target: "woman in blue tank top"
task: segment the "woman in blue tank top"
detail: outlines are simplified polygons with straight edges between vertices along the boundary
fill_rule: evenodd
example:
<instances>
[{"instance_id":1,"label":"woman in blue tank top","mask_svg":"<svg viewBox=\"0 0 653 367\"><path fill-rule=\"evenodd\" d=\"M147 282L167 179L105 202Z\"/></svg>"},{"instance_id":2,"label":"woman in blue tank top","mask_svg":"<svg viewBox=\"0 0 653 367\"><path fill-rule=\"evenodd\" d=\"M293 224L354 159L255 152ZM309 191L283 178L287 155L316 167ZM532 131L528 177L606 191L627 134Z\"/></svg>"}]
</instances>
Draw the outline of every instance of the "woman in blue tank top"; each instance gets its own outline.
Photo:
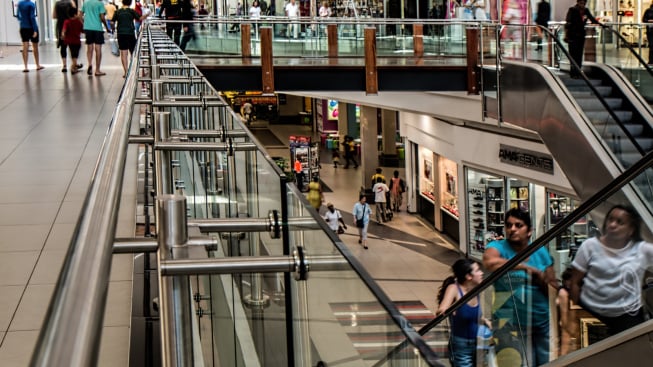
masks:
<instances>
[{"instance_id":1,"label":"woman in blue tank top","mask_svg":"<svg viewBox=\"0 0 653 367\"><path fill-rule=\"evenodd\" d=\"M482 318L480 303L480 298L476 297L461 307L450 317L451 331L449 346L453 367L468 367L475 366L476 344L479 322ZM453 275L444 280L438 294L438 306L437 315L444 313L450 306L482 281L483 275L478 263L469 259L461 259L452 264ZM483 319L489 325L487 320Z\"/></svg>"}]
</instances>

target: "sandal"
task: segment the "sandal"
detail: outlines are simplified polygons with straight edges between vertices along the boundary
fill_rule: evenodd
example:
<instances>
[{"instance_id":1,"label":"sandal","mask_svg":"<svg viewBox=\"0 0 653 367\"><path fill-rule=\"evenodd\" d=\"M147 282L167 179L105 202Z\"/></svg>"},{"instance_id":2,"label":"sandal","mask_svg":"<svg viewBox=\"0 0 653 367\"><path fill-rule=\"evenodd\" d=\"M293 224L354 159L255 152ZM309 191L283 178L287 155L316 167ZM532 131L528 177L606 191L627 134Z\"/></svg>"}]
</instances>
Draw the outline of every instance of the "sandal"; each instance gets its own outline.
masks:
<instances>
[{"instance_id":1,"label":"sandal","mask_svg":"<svg viewBox=\"0 0 653 367\"><path fill-rule=\"evenodd\" d=\"M93 67L91 66L89 66L87 70L87 73L90 77L92 74Z\"/></svg>"},{"instance_id":2,"label":"sandal","mask_svg":"<svg viewBox=\"0 0 653 367\"><path fill-rule=\"evenodd\" d=\"M38 71L41 70L45 68L44 66L39 66L39 68L38 66L36 70Z\"/></svg>"},{"instance_id":3,"label":"sandal","mask_svg":"<svg viewBox=\"0 0 653 367\"><path fill-rule=\"evenodd\" d=\"M93 75L98 76L102 76L106 75L106 73L102 72L97 72Z\"/></svg>"},{"instance_id":4,"label":"sandal","mask_svg":"<svg viewBox=\"0 0 653 367\"><path fill-rule=\"evenodd\" d=\"M64 67L64 69L63 67L61 71L64 73L66 73L68 71L66 67Z\"/></svg>"},{"instance_id":5,"label":"sandal","mask_svg":"<svg viewBox=\"0 0 653 367\"><path fill-rule=\"evenodd\" d=\"M28 69L24 69L23 72L24 73L26 73L30 71Z\"/></svg>"},{"instance_id":6,"label":"sandal","mask_svg":"<svg viewBox=\"0 0 653 367\"><path fill-rule=\"evenodd\" d=\"M71 74L75 74L79 72L79 69L77 68L71 68Z\"/></svg>"}]
</instances>

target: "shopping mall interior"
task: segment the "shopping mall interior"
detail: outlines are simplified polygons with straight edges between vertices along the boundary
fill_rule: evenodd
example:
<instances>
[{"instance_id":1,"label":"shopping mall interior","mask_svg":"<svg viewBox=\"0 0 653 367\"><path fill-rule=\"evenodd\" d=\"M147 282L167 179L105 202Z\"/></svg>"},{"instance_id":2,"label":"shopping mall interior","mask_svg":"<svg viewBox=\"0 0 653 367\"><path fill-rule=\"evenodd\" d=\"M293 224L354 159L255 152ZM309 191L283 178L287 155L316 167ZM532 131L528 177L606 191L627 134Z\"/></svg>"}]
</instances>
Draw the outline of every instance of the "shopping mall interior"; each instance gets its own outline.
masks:
<instances>
[{"instance_id":1,"label":"shopping mall interior","mask_svg":"<svg viewBox=\"0 0 653 367\"><path fill-rule=\"evenodd\" d=\"M30 51L28 72L23 72L20 46L0 45L0 110L3 115L0 164L0 365L125 366L194 365L287 366L453 365L449 317L468 301L476 299L494 329L475 352L475 365L531 365L529 322L526 333L495 317L499 302L515 302L525 285L509 278L539 248L547 253L558 284L587 239L601 235L610 206L626 203L643 219L642 238L651 241L650 171L653 142L653 71L619 29L598 31L588 46L580 80L568 77L575 66L557 33L545 33L542 51L533 26L520 26L512 33L477 24L412 24L371 23L364 26L356 20L319 24L302 20L298 40L286 37L288 19L240 24L239 32L229 32L232 22L208 19L195 24L198 36L183 53L156 22L145 27L125 78L120 58L111 55L110 42L103 47L102 75L63 72L56 44L43 41L38 50L43 70L36 70ZM653 354L649 341L653 325L648 321L613 336L597 314L569 300L562 306L558 288L547 287L548 366L597 366ZM484 269L484 280L442 314L438 314L437 292L456 261L467 257L482 264L489 245L506 236L504 213L512 208L527 213L532 221L531 251L520 253L495 272ZM406 185L402 204L384 220L378 220L371 179L378 168L389 182L395 170ZM362 195L371 209L367 243L361 243L353 212ZM343 215L343 233L333 232L323 218L329 202ZM645 271L623 286L641 296L638 306L646 308L647 284L638 284ZM323 196L318 209L309 204L310 181L318 182ZM253 104L249 122L241 107ZM353 163L346 165L350 141Z\"/></svg>"}]
</instances>

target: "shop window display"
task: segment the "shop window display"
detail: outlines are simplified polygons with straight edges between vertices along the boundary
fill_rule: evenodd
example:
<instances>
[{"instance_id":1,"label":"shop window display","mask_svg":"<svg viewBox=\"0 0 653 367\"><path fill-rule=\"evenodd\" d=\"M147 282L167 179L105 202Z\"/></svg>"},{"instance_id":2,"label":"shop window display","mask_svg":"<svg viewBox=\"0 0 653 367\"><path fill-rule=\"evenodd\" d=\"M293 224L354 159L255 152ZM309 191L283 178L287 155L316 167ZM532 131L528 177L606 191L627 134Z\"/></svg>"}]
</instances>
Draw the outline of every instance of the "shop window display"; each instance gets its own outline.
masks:
<instances>
[{"instance_id":1,"label":"shop window display","mask_svg":"<svg viewBox=\"0 0 653 367\"><path fill-rule=\"evenodd\" d=\"M441 192L441 208L457 218L459 217L457 190L457 167L456 163L446 158L440 157L440 185L443 189Z\"/></svg>"}]
</instances>

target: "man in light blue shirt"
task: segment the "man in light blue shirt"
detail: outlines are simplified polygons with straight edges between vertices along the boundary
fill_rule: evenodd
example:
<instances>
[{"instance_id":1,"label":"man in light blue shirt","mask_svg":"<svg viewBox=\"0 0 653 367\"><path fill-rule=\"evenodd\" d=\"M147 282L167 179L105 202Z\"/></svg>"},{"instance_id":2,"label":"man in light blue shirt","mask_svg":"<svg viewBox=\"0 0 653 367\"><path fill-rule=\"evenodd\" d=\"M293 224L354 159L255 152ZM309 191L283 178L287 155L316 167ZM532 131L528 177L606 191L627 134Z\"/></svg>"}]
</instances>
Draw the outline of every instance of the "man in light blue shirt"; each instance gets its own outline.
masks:
<instances>
[{"instance_id":1,"label":"man in light blue shirt","mask_svg":"<svg viewBox=\"0 0 653 367\"><path fill-rule=\"evenodd\" d=\"M84 30L87 46L87 60L89 66L87 70L87 75L93 75L93 56L95 52L95 76L102 76L107 74L100 70L100 66L102 57L102 46L104 43L104 33L103 26L106 22L105 15L106 11L103 3L99 0L88 0L84 2L81 11L84 16Z\"/></svg>"}]
</instances>

